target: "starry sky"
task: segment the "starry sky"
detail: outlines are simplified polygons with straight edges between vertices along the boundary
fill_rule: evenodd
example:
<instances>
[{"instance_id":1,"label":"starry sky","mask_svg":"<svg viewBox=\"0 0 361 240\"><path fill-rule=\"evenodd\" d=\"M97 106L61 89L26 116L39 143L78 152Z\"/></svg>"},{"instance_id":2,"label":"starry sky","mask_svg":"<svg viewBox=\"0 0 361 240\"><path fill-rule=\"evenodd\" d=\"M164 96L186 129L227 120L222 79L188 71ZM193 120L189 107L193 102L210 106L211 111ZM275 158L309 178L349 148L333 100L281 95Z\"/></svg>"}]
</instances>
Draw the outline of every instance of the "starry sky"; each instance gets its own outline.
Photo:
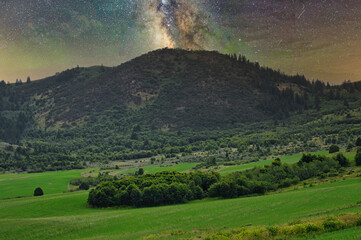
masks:
<instances>
[{"instance_id":1,"label":"starry sky","mask_svg":"<svg viewBox=\"0 0 361 240\"><path fill-rule=\"evenodd\" d=\"M223 53L233 53L242 54L253 61L257 61L262 65L278 69L289 74L303 73L309 80L318 79L332 83L340 83L346 80L356 81L361 80L361 3L357 0L182 0L0 0L0 80L13 82L18 78L24 81L28 75L33 80L43 78L72 67L98 65L115 66L149 51L165 47L174 48L216 50Z\"/></svg>"}]
</instances>

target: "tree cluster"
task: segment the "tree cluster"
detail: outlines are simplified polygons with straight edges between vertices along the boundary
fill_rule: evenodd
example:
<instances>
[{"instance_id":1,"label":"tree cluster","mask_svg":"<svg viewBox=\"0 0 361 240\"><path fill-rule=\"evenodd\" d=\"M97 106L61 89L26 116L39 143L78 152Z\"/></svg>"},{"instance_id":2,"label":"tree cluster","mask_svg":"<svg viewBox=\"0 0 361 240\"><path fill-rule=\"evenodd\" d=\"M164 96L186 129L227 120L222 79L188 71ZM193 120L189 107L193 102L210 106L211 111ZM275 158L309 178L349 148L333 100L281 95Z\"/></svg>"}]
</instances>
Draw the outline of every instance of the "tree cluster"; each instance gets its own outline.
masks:
<instances>
[{"instance_id":1,"label":"tree cluster","mask_svg":"<svg viewBox=\"0 0 361 240\"><path fill-rule=\"evenodd\" d=\"M210 173L205 173L199 171L190 173L168 172L164 172L153 174L148 174L125 178L117 181L108 181L100 183L96 188L90 191L88 199L88 204L94 207L106 207L126 205L139 207L142 206L154 206L174 204L179 203L183 203L190 200L201 199L206 195L210 186L220 180L219 174L214 172Z\"/></svg>"},{"instance_id":2,"label":"tree cluster","mask_svg":"<svg viewBox=\"0 0 361 240\"><path fill-rule=\"evenodd\" d=\"M89 193L88 204L94 207L108 207L125 205L138 207L145 206L155 206L182 203L195 199L201 199L205 197L215 197L232 198L245 195L254 194L263 194L268 191L272 191L299 183L301 181L314 177L337 173L340 168L349 166L349 162L341 153L333 158L317 155L305 154L297 164L282 164L279 159L274 160L271 165L267 165L263 167L257 167L249 170L238 172L222 177L217 173L205 173L198 171L189 173L169 172L164 172L153 174L148 174L125 178L121 180L101 182L98 186Z\"/></svg>"}]
</instances>

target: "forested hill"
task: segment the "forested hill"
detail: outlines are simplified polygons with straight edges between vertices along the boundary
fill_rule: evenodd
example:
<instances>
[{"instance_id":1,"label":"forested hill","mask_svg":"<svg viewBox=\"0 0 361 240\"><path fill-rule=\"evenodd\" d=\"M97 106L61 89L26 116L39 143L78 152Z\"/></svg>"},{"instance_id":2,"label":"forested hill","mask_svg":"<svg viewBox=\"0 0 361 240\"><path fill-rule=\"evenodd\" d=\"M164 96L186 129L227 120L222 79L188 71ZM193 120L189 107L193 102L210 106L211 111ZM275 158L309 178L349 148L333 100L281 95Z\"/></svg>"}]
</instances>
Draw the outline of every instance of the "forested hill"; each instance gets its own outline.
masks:
<instances>
[{"instance_id":1,"label":"forested hill","mask_svg":"<svg viewBox=\"0 0 361 240\"><path fill-rule=\"evenodd\" d=\"M243 57L222 55L216 52L162 49L144 55L114 68L99 67L83 68L75 68L42 80L14 86L4 86L0 88L12 88L16 105L31 100L31 110L35 121L42 127L63 128L69 125L75 125L84 124L107 111L116 111L121 114L136 118L137 122L154 125L155 127L180 128L186 127L201 128L211 128L217 126L225 126L239 122L259 121L275 116L282 117L290 111L306 107L307 96L312 90L312 85L301 76L290 77L273 70L262 68L256 63L251 63Z\"/></svg>"},{"instance_id":2,"label":"forested hill","mask_svg":"<svg viewBox=\"0 0 361 240\"><path fill-rule=\"evenodd\" d=\"M57 168L62 168L64 161L78 163L87 156L100 155L95 159L120 159L154 155L164 152L166 147L173 148L189 146L188 153L202 148L202 141L216 140L218 146L224 145L219 139L238 134L258 134L266 129L274 131L278 121L284 121L283 126L292 125L303 129L304 119L308 121L322 117L322 112L333 114L344 108L351 110L358 106L361 83L348 83L338 86L331 86L320 81L307 81L302 75L290 76L249 61L243 56L229 55L206 51L189 51L177 49L162 49L148 53L116 67L99 66L86 68L77 67L37 81L18 82L14 84L6 84L0 81L0 160L6 159L0 167L7 168L14 163L13 158L23 162L13 168L24 168L25 163L38 164L40 158L44 163L36 167L43 169L54 161L58 161ZM342 124L357 124L358 115L350 114L350 118L343 120ZM300 116L301 122L288 120L290 116ZM278 142L279 137L272 137L271 142ZM246 145L243 137L236 140ZM261 136L257 141L266 141ZM11 147L8 143L17 144Z\"/></svg>"}]
</instances>

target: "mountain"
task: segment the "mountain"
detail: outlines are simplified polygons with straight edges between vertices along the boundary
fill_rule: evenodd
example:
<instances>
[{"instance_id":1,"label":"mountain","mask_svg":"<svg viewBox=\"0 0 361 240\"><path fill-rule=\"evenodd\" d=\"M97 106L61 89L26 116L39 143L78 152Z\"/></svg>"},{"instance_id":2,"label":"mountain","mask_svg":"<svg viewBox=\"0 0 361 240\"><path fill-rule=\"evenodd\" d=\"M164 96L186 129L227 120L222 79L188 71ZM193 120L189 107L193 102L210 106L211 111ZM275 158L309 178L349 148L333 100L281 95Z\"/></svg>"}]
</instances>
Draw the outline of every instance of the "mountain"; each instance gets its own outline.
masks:
<instances>
[{"instance_id":1,"label":"mountain","mask_svg":"<svg viewBox=\"0 0 361 240\"><path fill-rule=\"evenodd\" d=\"M143 117L135 119L146 124L153 124L159 127L181 128L188 127L211 128L217 126L225 126L231 123L257 121L263 120L273 116L277 113L284 113L299 107L295 105L304 104L304 94L310 91L311 84L302 76L290 77L270 69L260 68L258 64L251 63L244 58L239 59L235 56L222 55L216 52L161 49L144 55L114 68L97 67L87 68L77 68L66 71L49 78L18 86L16 91L27 98L32 98L36 113L35 117L36 121L46 127L60 128L72 123L83 124L93 117L111 109L117 109L125 114L130 111Z\"/></svg>"},{"instance_id":2,"label":"mountain","mask_svg":"<svg viewBox=\"0 0 361 240\"><path fill-rule=\"evenodd\" d=\"M340 86L329 86L320 81L309 82L301 75L290 76L249 61L243 56L229 55L206 51L189 51L178 49L162 49L148 53L116 67L97 66L88 68L77 67L44 79L32 82L11 84L0 83L0 139L5 143L0 146L0 168L31 169L54 169L77 168L89 162L128 159L154 156L161 154L189 153L200 150L215 149L233 146L239 148L255 144L269 149L269 144L286 146L289 141L297 141L305 143L314 137L314 129L310 129L308 122L321 120L323 116L339 114L339 118L333 122L340 131L358 123L359 115L355 112L359 104L361 87L361 83L346 83ZM330 135L329 129L318 122L319 134ZM359 128L354 128L350 136L356 135ZM282 129L278 125L282 121Z\"/></svg>"}]
</instances>

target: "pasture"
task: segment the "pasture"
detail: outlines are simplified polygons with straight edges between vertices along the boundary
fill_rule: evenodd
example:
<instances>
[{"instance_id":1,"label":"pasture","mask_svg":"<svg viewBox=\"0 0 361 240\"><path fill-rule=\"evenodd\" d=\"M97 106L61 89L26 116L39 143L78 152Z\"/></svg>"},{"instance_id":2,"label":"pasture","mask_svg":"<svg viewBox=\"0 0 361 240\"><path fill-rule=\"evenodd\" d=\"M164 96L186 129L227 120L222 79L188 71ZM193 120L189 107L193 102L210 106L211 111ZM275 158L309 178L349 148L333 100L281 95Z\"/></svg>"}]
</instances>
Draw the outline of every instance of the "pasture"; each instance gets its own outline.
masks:
<instances>
[{"instance_id":1,"label":"pasture","mask_svg":"<svg viewBox=\"0 0 361 240\"><path fill-rule=\"evenodd\" d=\"M70 180L81 176L81 173L85 170L70 170L72 171L67 171L45 172L41 173L19 174L6 174L0 175L0 199L9 198L22 197L26 197L33 196L34 190L35 188L40 187L44 190L44 194L48 194L61 193L68 190L68 185Z\"/></svg>"},{"instance_id":2,"label":"pasture","mask_svg":"<svg viewBox=\"0 0 361 240\"><path fill-rule=\"evenodd\" d=\"M19 199L0 200L0 236L4 239L140 239L147 237L157 239L164 235L168 239L175 239L179 237L202 236L202 234L224 229L235 228L248 225L256 226L281 224L302 219L309 219L329 215L351 212L357 212L361 211L361 205L357 204L361 199L361 179L357 178L343 181L274 194L233 199L211 199L191 202L187 204L149 208L130 209L92 209L86 207L87 191L80 192L51 194L40 197L34 197ZM350 232L350 236L354 233L350 230L344 230Z\"/></svg>"}]
</instances>

